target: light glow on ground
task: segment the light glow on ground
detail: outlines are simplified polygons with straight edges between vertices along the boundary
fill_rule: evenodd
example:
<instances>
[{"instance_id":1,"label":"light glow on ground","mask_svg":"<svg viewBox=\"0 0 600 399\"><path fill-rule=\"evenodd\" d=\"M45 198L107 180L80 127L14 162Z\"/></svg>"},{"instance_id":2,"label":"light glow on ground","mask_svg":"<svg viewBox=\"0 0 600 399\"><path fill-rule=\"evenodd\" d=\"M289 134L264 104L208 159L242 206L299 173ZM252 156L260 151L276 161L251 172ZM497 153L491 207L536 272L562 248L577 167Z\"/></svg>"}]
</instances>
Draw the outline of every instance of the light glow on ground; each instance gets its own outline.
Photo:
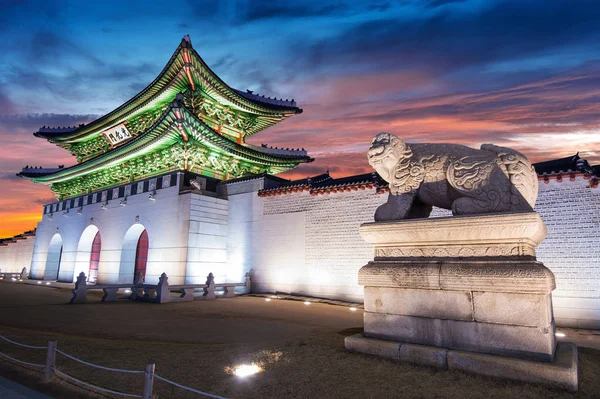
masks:
<instances>
[{"instance_id":1,"label":"light glow on ground","mask_svg":"<svg viewBox=\"0 0 600 399\"><path fill-rule=\"evenodd\" d=\"M270 298L265 298L265 301L269 302L273 299Z\"/></svg>"},{"instance_id":2,"label":"light glow on ground","mask_svg":"<svg viewBox=\"0 0 600 399\"><path fill-rule=\"evenodd\" d=\"M255 364L246 365L242 364L243 365L238 365L234 367L233 373L237 376L242 378L251 375L258 373L262 371L262 368Z\"/></svg>"},{"instance_id":3,"label":"light glow on ground","mask_svg":"<svg viewBox=\"0 0 600 399\"><path fill-rule=\"evenodd\" d=\"M355 307L350 307L349 310L355 312L353 311L357 311L357 308Z\"/></svg>"},{"instance_id":4,"label":"light glow on ground","mask_svg":"<svg viewBox=\"0 0 600 399\"><path fill-rule=\"evenodd\" d=\"M306 301L305 300L304 305L311 305L311 302Z\"/></svg>"},{"instance_id":5,"label":"light glow on ground","mask_svg":"<svg viewBox=\"0 0 600 399\"><path fill-rule=\"evenodd\" d=\"M554 336L559 337L565 337L566 335L564 333L558 332L554 334L556 335Z\"/></svg>"}]
</instances>

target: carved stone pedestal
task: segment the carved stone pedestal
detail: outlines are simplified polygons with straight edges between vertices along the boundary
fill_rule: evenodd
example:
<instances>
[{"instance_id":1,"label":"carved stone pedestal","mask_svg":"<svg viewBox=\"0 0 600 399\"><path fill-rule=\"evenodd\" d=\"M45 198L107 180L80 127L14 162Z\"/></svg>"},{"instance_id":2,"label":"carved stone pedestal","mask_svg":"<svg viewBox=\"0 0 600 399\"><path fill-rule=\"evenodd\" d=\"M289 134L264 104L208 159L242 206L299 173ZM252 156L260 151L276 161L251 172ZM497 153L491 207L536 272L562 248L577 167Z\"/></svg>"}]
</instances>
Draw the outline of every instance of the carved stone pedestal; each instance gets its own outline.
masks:
<instances>
[{"instance_id":1,"label":"carved stone pedestal","mask_svg":"<svg viewBox=\"0 0 600 399\"><path fill-rule=\"evenodd\" d=\"M361 234L366 241L375 245L375 259L359 270L359 283L365 287L364 334L346 338L346 349L387 357L400 362L463 370L482 374L545 384L573 391L577 390L577 348L570 344L561 345L557 352L551 297L555 284L553 273L535 258L535 248L546 236L546 227L536 212L461 216L433 219L416 219L393 222L368 223L361 226Z\"/></svg>"}]
</instances>

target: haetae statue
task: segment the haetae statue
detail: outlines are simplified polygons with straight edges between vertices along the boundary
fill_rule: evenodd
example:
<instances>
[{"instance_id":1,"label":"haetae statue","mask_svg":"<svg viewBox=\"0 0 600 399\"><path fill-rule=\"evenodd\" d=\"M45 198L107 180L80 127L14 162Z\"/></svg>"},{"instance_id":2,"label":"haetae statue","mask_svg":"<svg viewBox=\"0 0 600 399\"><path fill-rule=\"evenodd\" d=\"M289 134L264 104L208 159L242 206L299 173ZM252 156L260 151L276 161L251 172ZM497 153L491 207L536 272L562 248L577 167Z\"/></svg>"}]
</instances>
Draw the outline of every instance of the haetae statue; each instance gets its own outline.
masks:
<instances>
[{"instance_id":1,"label":"haetae statue","mask_svg":"<svg viewBox=\"0 0 600 399\"><path fill-rule=\"evenodd\" d=\"M369 163L389 185L389 197L387 202L378 208L375 214L375 221L385 221L428 217L433 206L452 210L453 215L480 214L502 212L532 211L537 197L538 187L537 175L531 164L524 155L512 149L484 143L479 150L456 144L407 144L393 134L381 132L372 140L368 155Z\"/></svg>"}]
</instances>

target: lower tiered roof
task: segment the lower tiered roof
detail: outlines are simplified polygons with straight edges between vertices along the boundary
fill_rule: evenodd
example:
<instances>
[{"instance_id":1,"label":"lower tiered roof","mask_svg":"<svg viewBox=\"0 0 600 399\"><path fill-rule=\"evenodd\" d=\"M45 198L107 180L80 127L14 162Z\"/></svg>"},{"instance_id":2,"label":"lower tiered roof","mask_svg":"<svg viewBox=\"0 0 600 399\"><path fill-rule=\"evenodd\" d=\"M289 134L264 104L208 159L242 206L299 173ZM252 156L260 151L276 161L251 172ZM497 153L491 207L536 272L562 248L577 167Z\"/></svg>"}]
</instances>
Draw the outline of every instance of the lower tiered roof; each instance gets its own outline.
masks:
<instances>
[{"instance_id":1,"label":"lower tiered roof","mask_svg":"<svg viewBox=\"0 0 600 399\"><path fill-rule=\"evenodd\" d=\"M184 105L182 96L178 96L167 108L159 119L143 133L121 146L74 166L52 170L26 168L18 175L50 186L60 199L76 195L171 170L187 170L194 171L222 179L239 177L249 173L279 173L294 167L301 163L313 161L304 150L278 150L238 143L220 134L207 125Z\"/></svg>"}]
</instances>

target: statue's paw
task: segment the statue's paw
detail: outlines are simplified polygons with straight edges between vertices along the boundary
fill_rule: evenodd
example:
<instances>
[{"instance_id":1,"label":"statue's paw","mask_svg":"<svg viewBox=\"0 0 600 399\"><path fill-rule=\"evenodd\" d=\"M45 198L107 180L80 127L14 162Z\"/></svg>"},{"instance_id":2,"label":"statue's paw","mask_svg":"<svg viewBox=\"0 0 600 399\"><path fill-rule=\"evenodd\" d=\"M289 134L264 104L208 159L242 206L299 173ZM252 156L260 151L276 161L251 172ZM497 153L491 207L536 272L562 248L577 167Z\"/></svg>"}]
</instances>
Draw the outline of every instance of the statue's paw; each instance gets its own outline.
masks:
<instances>
[{"instance_id":1,"label":"statue's paw","mask_svg":"<svg viewBox=\"0 0 600 399\"><path fill-rule=\"evenodd\" d=\"M375 221L378 222L397 220L398 219L395 213L393 207L389 205L391 204L386 203L378 207L375 213Z\"/></svg>"}]
</instances>

